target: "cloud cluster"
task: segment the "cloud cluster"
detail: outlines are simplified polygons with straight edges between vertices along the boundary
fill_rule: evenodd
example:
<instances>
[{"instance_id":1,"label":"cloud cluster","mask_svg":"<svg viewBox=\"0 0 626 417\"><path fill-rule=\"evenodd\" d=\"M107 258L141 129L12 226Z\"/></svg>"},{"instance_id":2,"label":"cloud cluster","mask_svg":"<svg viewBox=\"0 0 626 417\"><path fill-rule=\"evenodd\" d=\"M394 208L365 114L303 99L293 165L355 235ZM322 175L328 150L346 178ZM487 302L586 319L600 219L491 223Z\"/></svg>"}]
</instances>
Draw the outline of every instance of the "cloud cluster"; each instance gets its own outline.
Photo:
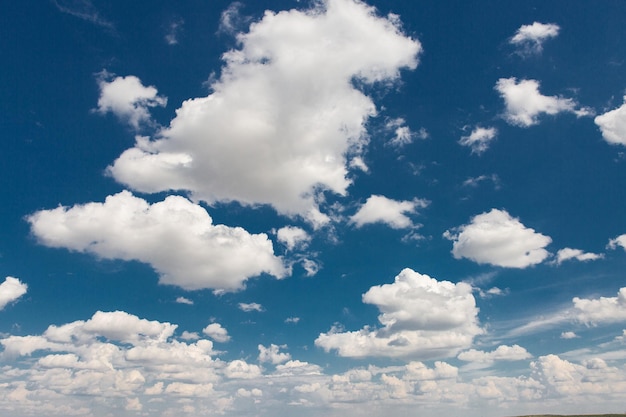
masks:
<instances>
[{"instance_id":1,"label":"cloud cluster","mask_svg":"<svg viewBox=\"0 0 626 417\"><path fill-rule=\"evenodd\" d=\"M101 258L110 259L135 260L149 264L160 274L160 283L177 286L189 290L205 288L233 291L243 288L246 279L265 273L281 278L289 274L281 259L274 255L272 243L266 234L251 234L241 228L213 224L210 216L203 208L182 197L170 196L161 202L150 204L126 191L114 195L107 197L104 203L92 203L39 211L27 217L32 231L42 245L94 254Z\"/></svg>"},{"instance_id":2,"label":"cloud cluster","mask_svg":"<svg viewBox=\"0 0 626 417\"><path fill-rule=\"evenodd\" d=\"M483 213L472 218L470 223L445 232L443 236L453 241L452 255L457 259L466 258L481 264L485 263L497 266L515 268L525 268L542 262L551 254L544 248L551 243L551 238L536 232L531 228L527 228L518 219L513 217L505 210L493 209L489 212Z\"/></svg>"},{"instance_id":3,"label":"cloud cluster","mask_svg":"<svg viewBox=\"0 0 626 417\"><path fill-rule=\"evenodd\" d=\"M546 40L558 36L560 28L557 24L546 24L538 22L535 22L530 25L522 25L517 31L514 36L510 39L510 43L518 48L518 52L523 55L536 54L540 53L543 49L543 44Z\"/></svg>"},{"instance_id":4,"label":"cloud cluster","mask_svg":"<svg viewBox=\"0 0 626 417\"><path fill-rule=\"evenodd\" d=\"M609 144L615 144L626 145L626 96L625 96L623 105L613 110L608 111L603 114L597 116L594 120L595 124L600 128L603 137Z\"/></svg>"},{"instance_id":5,"label":"cloud cluster","mask_svg":"<svg viewBox=\"0 0 626 417\"><path fill-rule=\"evenodd\" d=\"M576 101L570 98L565 98L557 96L544 96L539 91L539 82L535 80L529 80L525 79L518 81L515 77L509 78L502 78L497 81L495 88L504 100L506 109L504 115L504 119L510 124L522 127L528 127L539 123L539 116L542 114L554 115L565 112L575 114L579 117L591 115L591 110L584 108L578 108Z\"/></svg>"},{"instance_id":6,"label":"cloud cluster","mask_svg":"<svg viewBox=\"0 0 626 417\"><path fill-rule=\"evenodd\" d=\"M269 204L282 214L301 215L317 226L329 220L319 212L316 194L322 189L344 196L350 183L348 177L348 160L361 154L367 139L365 124L368 118L376 114L376 108L372 100L353 85L354 78L367 85L396 80L402 68L415 68L421 47L420 43L403 35L397 25L397 19L376 16L374 9L360 2L349 0L328 0L307 11L267 12L261 20L251 25L249 33L237 35L241 48L224 53L225 65L220 79L213 82L210 96L185 101L170 124L153 140L139 139L134 147L124 152L109 168L109 173L118 181L136 190L149 193L170 190L187 190L196 198L211 203L218 201L237 201L243 204Z\"/></svg>"},{"instance_id":7,"label":"cloud cluster","mask_svg":"<svg viewBox=\"0 0 626 417\"><path fill-rule=\"evenodd\" d=\"M421 359L452 357L459 351L470 346L474 337L482 333L478 323L478 312L470 285L463 283L454 284L448 281L440 281L406 268L395 278L394 283L371 287L363 296L363 303L375 305L381 312L378 318L382 328L365 327L358 331L344 332L334 327L330 332L320 334L314 343L326 351L335 350L340 356L351 357L379 356L384 357L405 357Z\"/></svg>"},{"instance_id":8,"label":"cloud cluster","mask_svg":"<svg viewBox=\"0 0 626 417\"><path fill-rule=\"evenodd\" d=\"M420 199L416 199L409 201L396 201L380 195L372 195L366 201L350 219L350 222L359 228L367 224L378 223L383 223L394 229L401 229L415 227L412 221L406 214L415 214L419 208L423 208L428 206L428 201Z\"/></svg>"},{"instance_id":9,"label":"cloud cluster","mask_svg":"<svg viewBox=\"0 0 626 417\"><path fill-rule=\"evenodd\" d=\"M21 282L18 278L7 276L4 282L0 283L0 311L4 309L7 305L16 301L26 293L28 288L27 284Z\"/></svg>"}]
</instances>

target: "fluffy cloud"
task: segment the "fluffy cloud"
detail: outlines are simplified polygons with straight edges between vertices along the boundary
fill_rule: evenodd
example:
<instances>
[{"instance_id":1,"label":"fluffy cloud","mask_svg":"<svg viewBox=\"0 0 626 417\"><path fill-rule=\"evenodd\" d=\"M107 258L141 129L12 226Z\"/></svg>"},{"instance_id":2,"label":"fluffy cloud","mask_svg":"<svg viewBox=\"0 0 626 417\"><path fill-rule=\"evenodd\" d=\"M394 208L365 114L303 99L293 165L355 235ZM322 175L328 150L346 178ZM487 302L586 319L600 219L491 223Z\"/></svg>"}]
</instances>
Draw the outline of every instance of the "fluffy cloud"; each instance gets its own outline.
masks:
<instances>
[{"instance_id":1,"label":"fluffy cloud","mask_svg":"<svg viewBox=\"0 0 626 417\"><path fill-rule=\"evenodd\" d=\"M230 341L230 337L226 329L222 327L220 323L211 323L202 330L202 332L213 340L220 343L224 343Z\"/></svg>"},{"instance_id":2,"label":"fluffy cloud","mask_svg":"<svg viewBox=\"0 0 626 417\"><path fill-rule=\"evenodd\" d=\"M471 286L465 283L452 283L448 281L441 281L405 268L395 279L394 283L371 287L363 296L363 302L375 305L382 313L377 317L383 327L377 329L367 326L356 332L342 332L335 328L328 333L321 333L314 343L326 351L335 350L340 356L353 357L381 356L392 357L430 358L454 356L459 350L469 347L474 336L483 333L478 324L477 310Z\"/></svg>"},{"instance_id":3,"label":"fluffy cloud","mask_svg":"<svg viewBox=\"0 0 626 417\"><path fill-rule=\"evenodd\" d=\"M137 130L144 124L150 124L151 120L149 109L150 107L163 106L167 105L167 98L158 95L157 89L153 86L145 87L136 76L117 77L109 81L111 75L105 72L100 75L98 82L100 89L100 94L97 111L102 114L111 112Z\"/></svg>"},{"instance_id":4,"label":"fluffy cloud","mask_svg":"<svg viewBox=\"0 0 626 417\"><path fill-rule=\"evenodd\" d=\"M461 145L470 147L472 153L480 154L487 150L491 141L496 137L497 133L497 129L492 127L488 128L478 126L467 136L463 136L459 142Z\"/></svg>"},{"instance_id":5,"label":"fluffy cloud","mask_svg":"<svg viewBox=\"0 0 626 417\"><path fill-rule=\"evenodd\" d=\"M575 113L578 117L591 115L591 110L584 108L577 108L577 104L573 99L554 96L544 96L539 91L539 82L535 80L520 80L519 83L515 77L510 78L502 78L497 81L495 88L504 100L506 108L504 115L505 120L510 124L522 127L528 127L539 123L538 117L542 114L554 115L564 112Z\"/></svg>"},{"instance_id":6,"label":"fluffy cloud","mask_svg":"<svg viewBox=\"0 0 626 417\"><path fill-rule=\"evenodd\" d=\"M517 361L531 358L532 357L525 348L518 345L509 346L505 345L501 345L493 351L489 352L480 351L473 349L463 352L458 355L458 359L468 362L474 362L490 364L497 361Z\"/></svg>"},{"instance_id":7,"label":"fluffy cloud","mask_svg":"<svg viewBox=\"0 0 626 417\"><path fill-rule=\"evenodd\" d=\"M425 200L415 199L411 201L398 201L390 199L380 195L372 195L367 200L359 209L355 215L350 218L350 222L356 225L356 227L361 227L367 224L376 223L383 223L395 229L409 228L414 226L412 221L405 213L416 213L417 209L426 207L429 203Z\"/></svg>"},{"instance_id":8,"label":"fluffy cloud","mask_svg":"<svg viewBox=\"0 0 626 417\"><path fill-rule=\"evenodd\" d=\"M185 101L168 127L162 130L154 140L139 139L134 147L124 152L108 170L116 180L142 192L154 192L183 189L191 192L194 198L211 203L218 201L237 201L243 204L269 204L283 214L303 216L318 226L328 221L328 217L320 213L315 194L322 189L345 196L349 182L346 161L362 153L367 138L365 122L377 112L373 101L354 86L354 78L365 84L397 80L401 68L415 68L421 47L420 43L403 35L397 25L397 18L376 17L374 8L353 0L328 0L307 11L267 12L261 20L251 25L248 33L237 35L242 48L224 53L225 65L209 96Z\"/></svg>"},{"instance_id":9,"label":"fluffy cloud","mask_svg":"<svg viewBox=\"0 0 626 417\"><path fill-rule=\"evenodd\" d=\"M280 351L281 348L286 348L286 345L280 346L271 343L270 347L266 347L259 344L258 346L259 354L258 358L259 362L267 362L271 363L275 365L286 362L291 359L291 355L289 353L281 352Z\"/></svg>"},{"instance_id":10,"label":"fluffy cloud","mask_svg":"<svg viewBox=\"0 0 626 417\"><path fill-rule=\"evenodd\" d=\"M543 43L548 39L556 37L559 33L560 27L555 24L546 24L535 22L531 25L523 25L519 28L514 36L510 39L510 43L518 47L519 52L524 55L534 53L540 53L543 48Z\"/></svg>"},{"instance_id":11,"label":"fluffy cloud","mask_svg":"<svg viewBox=\"0 0 626 417\"><path fill-rule=\"evenodd\" d=\"M0 310L2 310L9 304L17 300L27 292L28 286L17 278L11 277L9 276L5 278L5 281L0 284Z\"/></svg>"},{"instance_id":12,"label":"fluffy cloud","mask_svg":"<svg viewBox=\"0 0 626 417\"><path fill-rule=\"evenodd\" d=\"M452 253L456 259L465 258L472 260L478 263L486 263L498 266L516 268L525 268L540 263L550 255L544 248L551 242L551 238L536 232L532 229L525 226L516 218L511 217L505 210L492 209L489 213L483 213L472 218L471 223L445 232L443 236L453 241Z\"/></svg>"},{"instance_id":13,"label":"fluffy cloud","mask_svg":"<svg viewBox=\"0 0 626 417\"><path fill-rule=\"evenodd\" d=\"M555 263L560 265L563 261L575 259L582 262L586 261L602 259L605 256L603 254L599 254L584 252L579 249L565 248L558 251L556 255Z\"/></svg>"},{"instance_id":14,"label":"fluffy cloud","mask_svg":"<svg viewBox=\"0 0 626 417\"><path fill-rule=\"evenodd\" d=\"M261 304L255 303L239 303L238 305L239 309L245 312L253 312L251 311L263 312L264 310L263 306Z\"/></svg>"},{"instance_id":15,"label":"fluffy cloud","mask_svg":"<svg viewBox=\"0 0 626 417\"><path fill-rule=\"evenodd\" d=\"M394 137L389 141L389 145L397 147L402 147L412 143L416 139L426 139L430 136L425 128L420 128L419 132L414 132L406 125L406 121L402 118L398 118L387 121L385 128L394 132Z\"/></svg>"},{"instance_id":16,"label":"fluffy cloud","mask_svg":"<svg viewBox=\"0 0 626 417\"><path fill-rule=\"evenodd\" d=\"M286 226L281 228L277 231L277 237L278 241L284 244L289 251L296 249L303 249L307 246L311 239L310 235L304 230L302 228L290 226Z\"/></svg>"},{"instance_id":17,"label":"fluffy cloud","mask_svg":"<svg viewBox=\"0 0 626 417\"><path fill-rule=\"evenodd\" d=\"M609 249L615 249L619 246L621 246L625 251L626 249L626 234L624 234L612 239L611 239L607 245L608 250Z\"/></svg>"},{"instance_id":18,"label":"fluffy cloud","mask_svg":"<svg viewBox=\"0 0 626 417\"><path fill-rule=\"evenodd\" d=\"M603 137L608 143L626 145L626 95L624 98L624 104L616 109L607 112L598 116L594 120L595 124L600 128Z\"/></svg>"},{"instance_id":19,"label":"fluffy cloud","mask_svg":"<svg viewBox=\"0 0 626 417\"><path fill-rule=\"evenodd\" d=\"M207 288L227 290L241 289L247 279L265 272L279 278L286 276L288 272L280 259L273 254L272 243L265 234L250 234L243 229L212 224L212 219L203 208L180 196L170 196L161 202L151 204L125 191L106 198L105 203L91 203L36 212L27 218L33 233L42 244L51 247L61 247L76 251L91 253L107 259L137 260L151 265L160 275L160 283L178 286L188 290Z\"/></svg>"},{"instance_id":20,"label":"fluffy cloud","mask_svg":"<svg viewBox=\"0 0 626 417\"><path fill-rule=\"evenodd\" d=\"M595 299L589 299L574 297L573 300L576 318L583 323L597 324L619 322L626 321L626 287L622 287L618 292L617 297L602 297Z\"/></svg>"}]
</instances>

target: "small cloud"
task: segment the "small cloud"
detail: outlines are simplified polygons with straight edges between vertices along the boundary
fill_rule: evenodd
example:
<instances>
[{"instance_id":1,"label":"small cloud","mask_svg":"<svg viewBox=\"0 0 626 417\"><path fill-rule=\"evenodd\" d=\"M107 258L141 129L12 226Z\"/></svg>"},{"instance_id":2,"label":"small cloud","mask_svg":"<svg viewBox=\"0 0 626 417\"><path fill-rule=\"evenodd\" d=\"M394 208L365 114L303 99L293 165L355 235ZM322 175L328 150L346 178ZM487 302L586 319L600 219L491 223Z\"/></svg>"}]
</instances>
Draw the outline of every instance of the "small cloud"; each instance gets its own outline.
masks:
<instances>
[{"instance_id":1,"label":"small cloud","mask_svg":"<svg viewBox=\"0 0 626 417\"><path fill-rule=\"evenodd\" d=\"M571 331L566 331L568 332L562 332L560 336L561 339L573 339L578 337L579 336L575 333Z\"/></svg>"},{"instance_id":2,"label":"small cloud","mask_svg":"<svg viewBox=\"0 0 626 417\"><path fill-rule=\"evenodd\" d=\"M609 111L595 117L594 122L599 127L606 142L610 144L626 146L626 96L624 96L624 104L616 109Z\"/></svg>"},{"instance_id":3,"label":"small cloud","mask_svg":"<svg viewBox=\"0 0 626 417\"><path fill-rule=\"evenodd\" d=\"M321 268L320 264L317 262L313 260L306 258L301 259L302 266L306 272L306 277L311 277L317 274Z\"/></svg>"},{"instance_id":4,"label":"small cloud","mask_svg":"<svg viewBox=\"0 0 626 417\"><path fill-rule=\"evenodd\" d=\"M604 258L604 254L586 253L579 249L565 248L558 251L554 263L558 265L567 260L572 260L574 259L583 262L592 260L596 260Z\"/></svg>"},{"instance_id":5,"label":"small cloud","mask_svg":"<svg viewBox=\"0 0 626 417\"><path fill-rule=\"evenodd\" d=\"M4 282L0 284L0 310L3 310L7 305L17 301L21 297L27 293L28 285L20 281L18 278L7 276Z\"/></svg>"},{"instance_id":6,"label":"small cloud","mask_svg":"<svg viewBox=\"0 0 626 417\"><path fill-rule=\"evenodd\" d=\"M306 249L306 248L311 240L311 236L307 232L301 228L293 226L287 226L280 228L277 232L277 237L278 241L285 245L289 251L296 249Z\"/></svg>"},{"instance_id":7,"label":"small cloud","mask_svg":"<svg viewBox=\"0 0 626 417\"><path fill-rule=\"evenodd\" d=\"M178 44L179 40L180 33L184 24L184 20L182 18L178 18L171 22L168 26L168 30L164 38L167 44L172 46Z\"/></svg>"},{"instance_id":8,"label":"small cloud","mask_svg":"<svg viewBox=\"0 0 626 417\"><path fill-rule=\"evenodd\" d=\"M198 340L200 337L197 332L193 332L183 331L182 336L181 334L181 339L189 341L194 340Z\"/></svg>"},{"instance_id":9,"label":"small cloud","mask_svg":"<svg viewBox=\"0 0 626 417\"><path fill-rule=\"evenodd\" d=\"M176 299L176 303L191 305L195 304L194 303L193 301L184 297L181 296Z\"/></svg>"},{"instance_id":10,"label":"small cloud","mask_svg":"<svg viewBox=\"0 0 626 417\"><path fill-rule=\"evenodd\" d=\"M500 177L496 174L491 175L481 175L477 177L471 177L465 180L462 185L466 187L470 187L474 188L479 186L483 182L487 181L491 181L494 185L495 189L500 189Z\"/></svg>"},{"instance_id":11,"label":"small cloud","mask_svg":"<svg viewBox=\"0 0 626 417\"><path fill-rule=\"evenodd\" d=\"M518 48L518 53L523 56L542 53L543 48L543 44L546 40L558 36L560 28L557 24L546 24L535 22L531 25L523 25L519 28L514 36L510 39L510 43Z\"/></svg>"},{"instance_id":12,"label":"small cloud","mask_svg":"<svg viewBox=\"0 0 626 417\"><path fill-rule=\"evenodd\" d=\"M251 311L263 312L264 310L263 306L261 304L255 303L239 303L238 305L239 309L245 312L253 312Z\"/></svg>"},{"instance_id":13,"label":"small cloud","mask_svg":"<svg viewBox=\"0 0 626 417\"><path fill-rule=\"evenodd\" d=\"M415 226L412 221L406 214L417 214L417 209L427 207L429 203L427 200L417 199L409 201L396 201L380 195L372 195L367 200L350 219L350 222L354 224L359 228L367 224L378 223L383 223L395 229L411 228Z\"/></svg>"},{"instance_id":14,"label":"small cloud","mask_svg":"<svg viewBox=\"0 0 626 417\"><path fill-rule=\"evenodd\" d=\"M503 290L497 287L493 287L486 291L485 291L481 289L477 290L479 291L479 295L482 299L486 299L498 296L503 296L507 294L508 294L508 290Z\"/></svg>"},{"instance_id":15,"label":"small cloud","mask_svg":"<svg viewBox=\"0 0 626 417\"><path fill-rule=\"evenodd\" d=\"M426 129L422 127L418 132L414 132L406 125L406 121L402 118L397 118L388 121L385 126L386 129L394 132L395 136L389 141L389 145L396 147L402 147L412 143L415 139L419 139L423 140L429 138L429 134Z\"/></svg>"},{"instance_id":16,"label":"small cloud","mask_svg":"<svg viewBox=\"0 0 626 417\"><path fill-rule=\"evenodd\" d=\"M249 17L243 16L241 15L240 11L243 6L243 3L236 1L227 6L229 7L223 11L221 15L218 33L225 33L233 35L242 29L244 25L251 20Z\"/></svg>"},{"instance_id":17,"label":"small cloud","mask_svg":"<svg viewBox=\"0 0 626 417\"><path fill-rule=\"evenodd\" d=\"M468 136L464 136L460 139L459 143L464 146L470 147L472 153L481 154L489 148L490 142L496 138L497 134L497 129L493 127L487 128L476 126Z\"/></svg>"},{"instance_id":18,"label":"small cloud","mask_svg":"<svg viewBox=\"0 0 626 417\"><path fill-rule=\"evenodd\" d=\"M226 329L222 327L219 323L211 323L201 331L208 337L217 342L224 343L230 341L230 337Z\"/></svg>"},{"instance_id":19,"label":"small cloud","mask_svg":"<svg viewBox=\"0 0 626 417\"><path fill-rule=\"evenodd\" d=\"M291 359L291 354L287 353L280 352L280 349L284 349L287 348L287 345L283 345L279 346L271 343L270 347L266 347L260 344L258 346L259 354L258 358L259 362L266 362L275 365L286 362Z\"/></svg>"},{"instance_id":20,"label":"small cloud","mask_svg":"<svg viewBox=\"0 0 626 417\"><path fill-rule=\"evenodd\" d=\"M288 324L297 324L300 320L300 318L298 317L287 317L284 322Z\"/></svg>"}]
</instances>

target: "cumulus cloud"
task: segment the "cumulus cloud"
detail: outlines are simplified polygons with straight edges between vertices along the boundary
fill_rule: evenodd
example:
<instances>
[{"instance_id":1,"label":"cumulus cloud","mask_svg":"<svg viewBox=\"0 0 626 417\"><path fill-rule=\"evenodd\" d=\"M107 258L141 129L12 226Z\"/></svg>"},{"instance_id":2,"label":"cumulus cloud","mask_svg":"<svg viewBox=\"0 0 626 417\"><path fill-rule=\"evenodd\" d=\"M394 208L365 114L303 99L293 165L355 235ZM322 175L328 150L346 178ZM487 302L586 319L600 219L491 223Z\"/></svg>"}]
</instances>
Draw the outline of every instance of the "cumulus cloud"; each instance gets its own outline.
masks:
<instances>
[{"instance_id":1,"label":"cumulus cloud","mask_svg":"<svg viewBox=\"0 0 626 417\"><path fill-rule=\"evenodd\" d=\"M409 228L414 227L412 220L405 214L415 214L417 209L426 207L428 204L427 200L416 199L409 201L396 201L380 195L372 195L366 201L350 219L350 222L354 224L359 228L367 224L378 223L383 223L395 229Z\"/></svg>"},{"instance_id":2,"label":"cumulus cloud","mask_svg":"<svg viewBox=\"0 0 626 417\"><path fill-rule=\"evenodd\" d=\"M375 305L381 312L378 319L382 327L378 328L365 327L358 331L344 332L334 327L330 332L320 334L314 343L326 351L335 350L340 356L353 357L379 356L386 357L434 358L455 356L458 351L470 347L474 336L483 333L478 324L478 312L470 285L461 282L456 284L446 281L440 281L407 268L396 277L394 283L371 287L363 296L363 303Z\"/></svg>"},{"instance_id":3,"label":"cumulus cloud","mask_svg":"<svg viewBox=\"0 0 626 417\"><path fill-rule=\"evenodd\" d=\"M202 330L202 332L213 340L220 343L224 343L230 341L230 337L226 329L222 327L220 323L211 323Z\"/></svg>"},{"instance_id":4,"label":"cumulus cloud","mask_svg":"<svg viewBox=\"0 0 626 417\"><path fill-rule=\"evenodd\" d=\"M239 303L238 305L239 309L245 312L253 312L251 311L263 312L264 310L263 306L261 304L255 303Z\"/></svg>"},{"instance_id":5,"label":"cumulus cloud","mask_svg":"<svg viewBox=\"0 0 626 417\"><path fill-rule=\"evenodd\" d=\"M145 87L142 83L140 79L134 76L118 77L112 78L110 74L104 72L99 75L98 83L100 90L100 94L97 111L102 114L110 112L114 114L121 120L127 123L136 130L139 130L141 126L151 124L151 117L149 112L149 108L159 106L164 107L167 103L167 98L158 95L157 89L152 86Z\"/></svg>"},{"instance_id":6,"label":"cumulus cloud","mask_svg":"<svg viewBox=\"0 0 626 417\"><path fill-rule=\"evenodd\" d=\"M596 299L592 299L573 297L574 311L576 319L584 323L595 325L598 324L620 322L626 321L626 287L622 287L618 292L617 297L601 297Z\"/></svg>"},{"instance_id":7,"label":"cumulus cloud","mask_svg":"<svg viewBox=\"0 0 626 417\"><path fill-rule=\"evenodd\" d=\"M92 203L39 211L27 217L33 234L46 246L90 253L106 259L135 260L150 264L160 275L159 283L178 286L188 290L207 288L232 291L241 289L248 278L267 273L279 278L285 277L288 272L280 258L274 255L272 243L265 234L251 234L239 227L235 228L213 224L210 216L203 208L182 197L170 196L161 202L150 204L126 191L107 197L104 203Z\"/></svg>"},{"instance_id":8,"label":"cumulus cloud","mask_svg":"<svg viewBox=\"0 0 626 417\"><path fill-rule=\"evenodd\" d=\"M402 35L396 18L376 16L374 9L360 2L349 0L328 0L309 10L303 11L267 12L261 20L251 25L248 33L238 35L240 48L224 54L225 65L209 96L185 101L170 124L153 140L139 139L134 147L124 152L107 170L117 181L139 191L150 193L169 190L187 190L197 199L210 203L236 201L246 205L269 204L282 214L300 215L319 227L330 219L319 211L318 191L327 191L345 196L349 185L347 161L361 154L367 141L366 121L377 112L373 100L353 85L354 78L365 84L395 81L401 68L416 68L421 43Z\"/></svg>"},{"instance_id":9,"label":"cumulus cloud","mask_svg":"<svg viewBox=\"0 0 626 417\"><path fill-rule=\"evenodd\" d=\"M528 359L532 357L526 349L518 345L509 346L505 345L499 345L494 351L488 352L472 349L462 352L458 355L458 359L463 361L490 364L497 361L516 361Z\"/></svg>"},{"instance_id":10,"label":"cumulus cloud","mask_svg":"<svg viewBox=\"0 0 626 417\"><path fill-rule=\"evenodd\" d=\"M390 146L398 147L402 147L412 143L416 139L427 139L429 135L428 131L424 128L420 128L420 130L416 132L412 131L406 124L405 118L397 118L388 121L385 126L385 128L394 132L394 137L388 142Z\"/></svg>"},{"instance_id":11,"label":"cumulus cloud","mask_svg":"<svg viewBox=\"0 0 626 417\"><path fill-rule=\"evenodd\" d=\"M551 243L551 238L538 233L534 229L525 227L517 218L512 218L506 210L493 209L489 212L483 213L472 218L470 223L445 232L444 237L453 241L452 255L457 259L466 258L481 264L485 263L497 266L515 268L525 268L542 262L551 254L544 248Z\"/></svg>"},{"instance_id":12,"label":"cumulus cloud","mask_svg":"<svg viewBox=\"0 0 626 417\"><path fill-rule=\"evenodd\" d=\"M305 249L308 244L311 240L311 236L307 232L301 228L292 226L287 226L280 228L277 232L277 237L278 241L282 243L291 251L295 249Z\"/></svg>"},{"instance_id":13,"label":"cumulus cloud","mask_svg":"<svg viewBox=\"0 0 626 417\"><path fill-rule=\"evenodd\" d=\"M608 143L613 144L626 145L626 96L624 96L624 104L617 108L595 117L594 122L600 128L603 137Z\"/></svg>"},{"instance_id":14,"label":"cumulus cloud","mask_svg":"<svg viewBox=\"0 0 626 417\"><path fill-rule=\"evenodd\" d=\"M626 249L626 234L624 234L612 239L611 239L607 245L608 250L609 249L615 249L619 246L621 246L625 251Z\"/></svg>"},{"instance_id":15,"label":"cumulus cloud","mask_svg":"<svg viewBox=\"0 0 626 417\"><path fill-rule=\"evenodd\" d=\"M529 80L523 79L518 82L516 78L502 78L497 81L495 88L504 100L506 109L504 114L504 118L509 124L524 127L528 127L539 123L539 116L542 114L555 115L563 112L574 113L579 117L592 115L591 109L583 108L578 108L578 104L573 99L556 96L544 96L539 91L540 83L535 80Z\"/></svg>"},{"instance_id":16,"label":"cumulus cloud","mask_svg":"<svg viewBox=\"0 0 626 417\"><path fill-rule=\"evenodd\" d=\"M579 249L565 248L558 251L556 255L555 263L558 265L565 261L574 259L582 262L601 259L605 256L604 255L595 253L585 252Z\"/></svg>"},{"instance_id":17,"label":"cumulus cloud","mask_svg":"<svg viewBox=\"0 0 626 417\"><path fill-rule=\"evenodd\" d=\"M28 288L27 284L21 282L18 278L7 276L4 281L0 285L0 311L4 309L7 305L16 301L26 293Z\"/></svg>"},{"instance_id":18,"label":"cumulus cloud","mask_svg":"<svg viewBox=\"0 0 626 417\"><path fill-rule=\"evenodd\" d=\"M493 127L487 128L476 126L468 136L464 136L460 139L459 143L464 146L470 147L472 153L481 154L488 149L491 141L496 138L497 133L497 129Z\"/></svg>"},{"instance_id":19,"label":"cumulus cloud","mask_svg":"<svg viewBox=\"0 0 626 417\"><path fill-rule=\"evenodd\" d=\"M518 48L518 52L523 55L534 54L540 53L543 49L543 43L548 39L556 37L559 33L560 27L555 24L547 24L535 22L530 25L523 25L519 28L514 36L510 39L510 43Z\"/></svg>"},{"instance_id":20,"label":"cumulus cloud","mask_svg":"<svg viewBox=\"0 0 626 417\"><path fill-rule=\"evenodd\" d=\"M259 362L267 362L275 365L280 364L286 362L291 359L291 354L284 352L280 352L280 350L286 348L286 345L279 346L272 343L268 348L260 344L258 346L259 354L258 358Z\"/></svg>"}]
</instances>

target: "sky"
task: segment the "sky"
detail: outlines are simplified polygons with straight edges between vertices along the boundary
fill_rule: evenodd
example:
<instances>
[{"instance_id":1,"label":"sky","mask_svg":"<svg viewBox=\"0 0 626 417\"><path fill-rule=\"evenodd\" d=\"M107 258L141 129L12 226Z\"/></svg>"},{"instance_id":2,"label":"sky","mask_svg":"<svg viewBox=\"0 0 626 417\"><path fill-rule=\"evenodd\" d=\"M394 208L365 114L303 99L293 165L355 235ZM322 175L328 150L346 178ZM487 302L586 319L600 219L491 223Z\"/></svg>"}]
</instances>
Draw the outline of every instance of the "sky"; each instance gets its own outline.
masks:
<instances>
[{"instance_id":1,"label":"sky","mask_svg":"<svg viewBox=\"0 0 626 417\"><path fill-rule=\"evenodd\" d=\"M45 0L38 2L5 1L0 4L0 159L0 416L273 416L506 416L539 413L621 413L626 411L626 68L626 2L616 0L495 2L378 0L166 1Z\"/></svg>"}]
</instances>

